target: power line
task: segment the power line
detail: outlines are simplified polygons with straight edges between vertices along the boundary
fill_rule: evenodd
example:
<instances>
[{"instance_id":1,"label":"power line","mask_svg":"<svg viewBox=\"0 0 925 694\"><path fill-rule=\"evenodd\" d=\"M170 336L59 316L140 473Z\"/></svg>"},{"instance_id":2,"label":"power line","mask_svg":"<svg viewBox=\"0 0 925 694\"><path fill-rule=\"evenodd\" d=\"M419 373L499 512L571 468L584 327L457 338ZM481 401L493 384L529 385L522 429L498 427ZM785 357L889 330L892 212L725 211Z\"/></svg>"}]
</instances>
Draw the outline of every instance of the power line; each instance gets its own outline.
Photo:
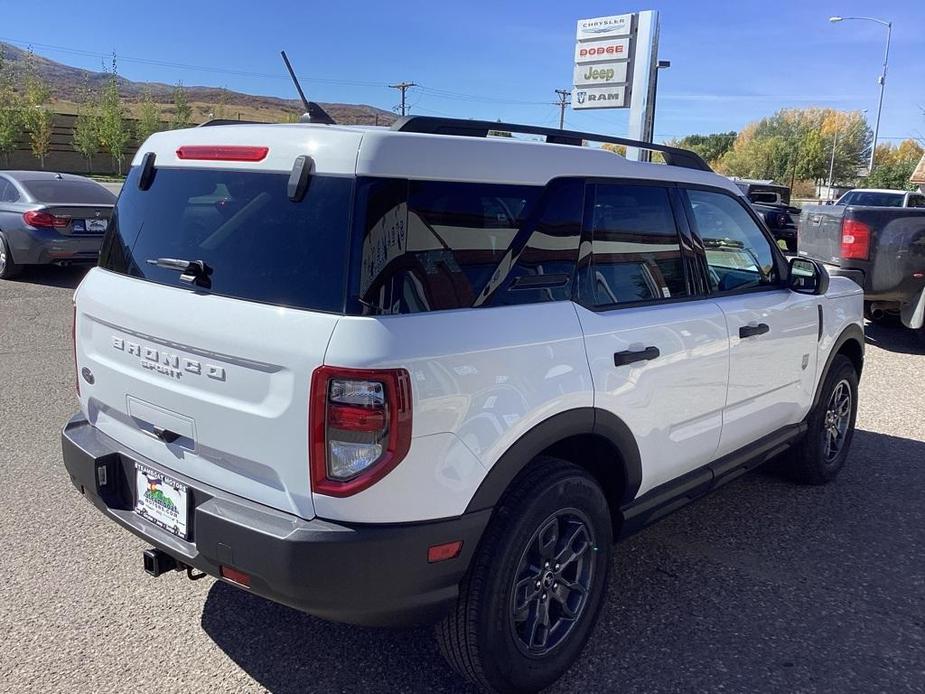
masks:
<instances>
[{"instance_id":1,"label":"power line","mask_svg":"<svg viewBox=\"0 0 925 694\"><path fill-rule=\"evenodd\" d=\"M406 94L407 90L418 85L416 83L404 81L403 82L387 85L391 88L400 90L401 94L400 115L405 116L406 114Z\"/></svg>"},{"instance_id":2,"label":"power line","mask_svg":"<svg viewBox=\"0 0 925 694\"><path fill-rule=\"evenodd\" d=\"M227 68L213 67L180 63L128 56L117 54L119 62L133 63L179 69L265 79L274 79L289 80L285 75ZM84 50L36 42L27 42L0 36L0 41L26 48L33 47L48 49L69 54L98 58L102 58L108 60L112 58L112 54L105 54ZM335 85L363 87L387 88L388 84L369 81L343 80L300 76L301 81L322 83Z\"/></svg>"}]
</instances>

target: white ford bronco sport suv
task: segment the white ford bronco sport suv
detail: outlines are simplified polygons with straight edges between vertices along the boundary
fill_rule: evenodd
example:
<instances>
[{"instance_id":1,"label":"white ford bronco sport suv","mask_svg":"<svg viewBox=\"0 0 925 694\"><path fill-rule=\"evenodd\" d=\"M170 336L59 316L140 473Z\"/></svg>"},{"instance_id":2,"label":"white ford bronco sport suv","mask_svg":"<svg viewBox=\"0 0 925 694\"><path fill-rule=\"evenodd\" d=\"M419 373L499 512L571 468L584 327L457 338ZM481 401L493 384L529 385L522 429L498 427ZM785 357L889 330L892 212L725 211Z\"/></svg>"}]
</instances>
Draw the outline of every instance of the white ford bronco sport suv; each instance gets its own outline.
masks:
<instances>
[{"instance_id":1,"label":"white ford bronco sport suv","mask_svg":"<svg viewBox=\"0 0 925 694\"><path fill-rule=\"evenodd\" d=\"M151 544L144 566L154 576L176 569L204 572L253 593L324 618L369 626L433 622L442 651L457 672L488 691L535 691L555 681L579 655L602 607L614 542L780 453L796 479L816 485L833 479L845 462L853 432L864 347L861 288L807 259L786 260L737 187L690 152L652 144L669 165L632 162L582 142L624 139L490 122L408 117L388 129L319 125L222 125L155 134L139 150L120 196L99 260L75 293L75 351L80 411L63 430L63 460L75 486L108 517ZM485 137L491 129L534 135L534 140Z\"/></svg>"}]
</instances>

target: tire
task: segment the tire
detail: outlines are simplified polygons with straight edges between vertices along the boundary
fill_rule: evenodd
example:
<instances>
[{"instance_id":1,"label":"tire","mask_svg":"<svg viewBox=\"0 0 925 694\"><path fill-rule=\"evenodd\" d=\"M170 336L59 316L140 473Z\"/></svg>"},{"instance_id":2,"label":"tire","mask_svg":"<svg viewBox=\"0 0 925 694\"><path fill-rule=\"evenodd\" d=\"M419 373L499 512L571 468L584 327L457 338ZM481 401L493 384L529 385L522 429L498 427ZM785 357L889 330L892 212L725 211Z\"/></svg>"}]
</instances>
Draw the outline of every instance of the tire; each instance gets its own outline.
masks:
<instances>
[{"instance_id":1,"label":"tire","mask_svg":"<svg viewBox=\"0 0 925 694\"><path fill-rule=\"evenodd\" d=\"M535 692L555 682L579 656L595 624L606 591L612 541L612 523L607 501L598 483L580 467L558 459L543 457L536 459L514 482L496 509L461 587L457 605L435 629L440 651L451 666L467 680L489 692ZM540 553L544 545L550 568ZM576 556L567 562L560 560L572 554Z\"/></svg>"},{"instance_id":2,"label":"tire","mask_svg":"<svg viewBox=\"0 0 925 694\"><path fill-rule=\"evenodd\" d=\"M837 355L833 360L823 383L818 403L807 419L808 429L803 439L791 449L789 464L791 478L800 483L818 485L832 481L844 465L848 455L854 432L857 409L858 375L852 362L843 355ZM845 395L851 399L845 403Z\"/></svg>"},{"instance_id":3,"label":"tire","mask_svg":"<svg viewBox=\"0 0 925 694\"><path fill-rule=\"evenodd\" d=\"M5 280L11 279L19 275L22 270L22 266L14 262L8 243L4 235L0 232L0 279Z\"/></svg>"}]
</instances>

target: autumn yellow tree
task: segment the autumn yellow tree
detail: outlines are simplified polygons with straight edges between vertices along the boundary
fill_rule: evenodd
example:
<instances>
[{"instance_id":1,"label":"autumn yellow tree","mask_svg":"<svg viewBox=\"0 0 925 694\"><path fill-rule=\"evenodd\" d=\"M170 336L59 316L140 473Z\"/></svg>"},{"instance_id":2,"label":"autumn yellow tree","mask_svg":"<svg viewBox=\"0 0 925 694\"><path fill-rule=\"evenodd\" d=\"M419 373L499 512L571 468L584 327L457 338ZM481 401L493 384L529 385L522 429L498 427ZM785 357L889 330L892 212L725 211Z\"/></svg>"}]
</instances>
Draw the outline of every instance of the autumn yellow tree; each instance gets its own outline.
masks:
<instances>
[{"instance_id":1,"label":"autumn yellow tree","mask_svg":"<svg viewBox=\"0 0 925 694\"><path fill-rule=\"evenodd\" d=\"M750 178L771 179L793 186L795 180L810 180L820 183L828 179L833 148L835 153L833 178L837 181L848 181L856 178L869 147L871 133L862 114L858 112L841 112L831 109L810 108L806 109L784 109L771 116L747 125L740 131L732 148L717 163L717 168L724 173Z\"/></svg>"},{"instance_id":2,"label":"autumn yellow tree","mask_svg":"<svg viewBox=\"0 0 925 694\"><path fill-rule=\"evenodd\" d=\"M875 153L875 168L864 184L869 187L896 189L910 189L914 187L910 181L913 171L925 152L922 145L913 139L907 139L894 146L890 144L879 144Z\"/></svg>"}]
</instances>

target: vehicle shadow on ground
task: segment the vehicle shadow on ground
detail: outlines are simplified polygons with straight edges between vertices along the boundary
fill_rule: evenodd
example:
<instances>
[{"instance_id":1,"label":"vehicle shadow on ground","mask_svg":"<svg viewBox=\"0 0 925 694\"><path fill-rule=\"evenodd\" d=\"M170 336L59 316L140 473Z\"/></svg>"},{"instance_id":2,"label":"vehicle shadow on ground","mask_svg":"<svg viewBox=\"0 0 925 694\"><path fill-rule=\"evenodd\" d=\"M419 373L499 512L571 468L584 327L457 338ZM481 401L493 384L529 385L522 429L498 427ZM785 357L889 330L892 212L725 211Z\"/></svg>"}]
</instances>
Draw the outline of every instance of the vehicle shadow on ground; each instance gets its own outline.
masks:
<instances>
[{"instance_id":1,"label":"vehicle shadow on ground","mask_svg":"<svg viewBox=\"0 0 925 694\"><path fill-rule=\"evenodd\" d=\"M22 283L41 285L45 286L75 289L92 266L88 265L78 265L61 267L49 265L25 266L22 272L14 281Z\"/></svg>"},{"instance_id":2,"label":"vehicle shadow on ground","mask_svg":"<svg viewBox=\"0 0 925 694\"><path fill-rule=\"evenodd\" d=\"M894 324L883 324L868 322L865 326L866 343L891 352L918 355L925 355L925 328L918 330L911 330L903 326L898 321Z\"/></svg>"},{"instance_id":3,"label":"vehicle shadow on ground","mask_svg":"<svg viewBox=\"0 0 925 694\"><path fill-rule=\"evenodd\" d=\"M858 430L847 466L835 483L820 487L794 485L781 476L780 460L683 509L616 547L608 597L595 632L579 661L549 692L672 691L703 691L818 691L866 690L915 691L915 673L909 680L867 653L891 652L909 673L919 672L925 658L915 650L919 626L909 615L918 601L925 543L915 518L925 503L925 442ZM208 594L200 624L216 645L251 677L272 692L471 692L439 656L430 629L378 630L326 623L217 581Z\"/></svg>"}]
</instances>

